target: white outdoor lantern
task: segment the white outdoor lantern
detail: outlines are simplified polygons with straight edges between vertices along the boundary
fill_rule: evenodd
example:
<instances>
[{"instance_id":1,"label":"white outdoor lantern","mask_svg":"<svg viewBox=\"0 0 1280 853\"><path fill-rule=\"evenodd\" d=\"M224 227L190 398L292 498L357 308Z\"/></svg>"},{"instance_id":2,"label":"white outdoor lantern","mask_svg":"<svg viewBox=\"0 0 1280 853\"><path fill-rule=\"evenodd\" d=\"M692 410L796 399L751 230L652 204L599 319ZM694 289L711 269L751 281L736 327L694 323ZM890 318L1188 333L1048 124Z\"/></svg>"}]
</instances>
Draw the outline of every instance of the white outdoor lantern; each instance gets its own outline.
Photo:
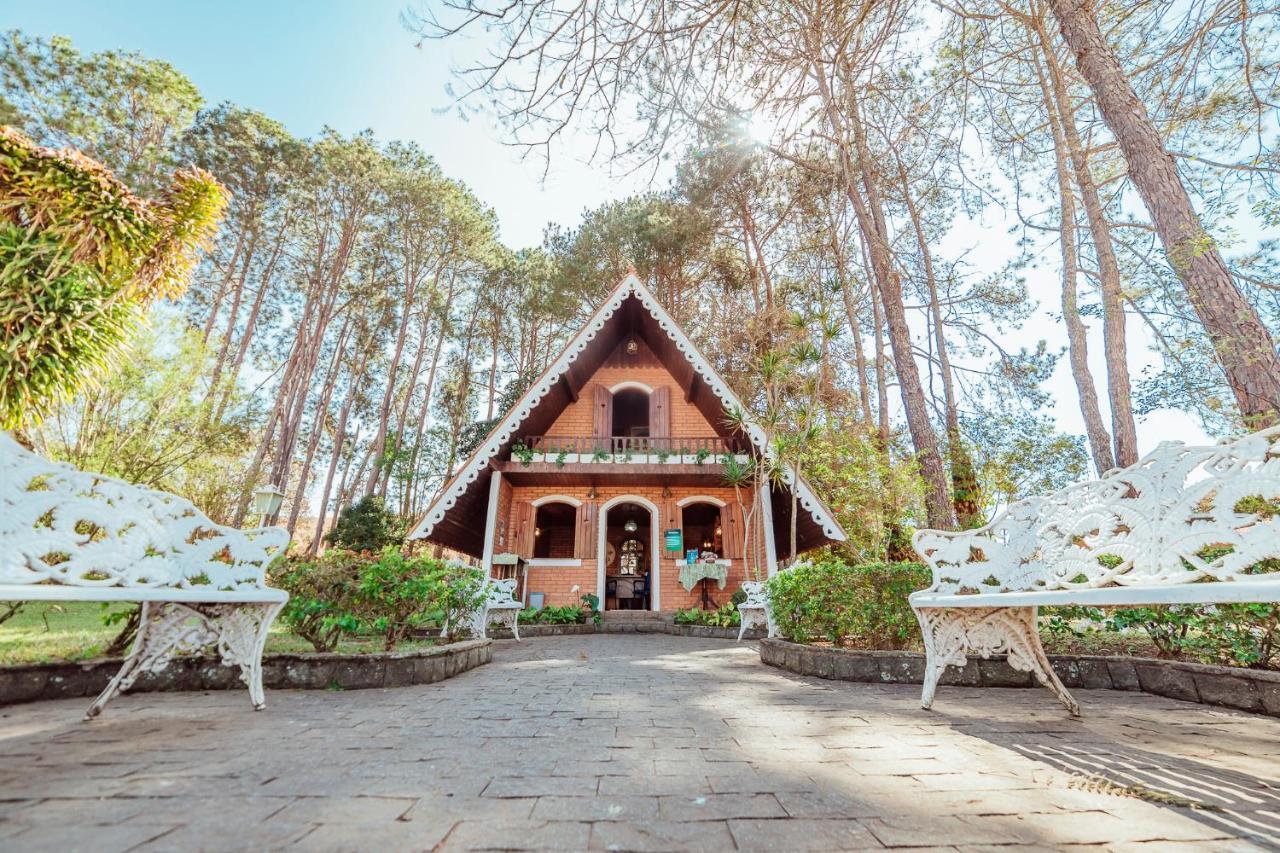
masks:
<instances>
[{"instance_id":1,"label":"white outdoor lantern","mask_svg":"<svg viewBox=\"0 0 1280 853\"><path fill-rule=\"evenodd\" d=\"M266 519L276 513L281 506L284 494L276 485L272 484L258 487L253 494L253 509L260 517L260 526L265 526Z\"/></svg>"}]
</instances>

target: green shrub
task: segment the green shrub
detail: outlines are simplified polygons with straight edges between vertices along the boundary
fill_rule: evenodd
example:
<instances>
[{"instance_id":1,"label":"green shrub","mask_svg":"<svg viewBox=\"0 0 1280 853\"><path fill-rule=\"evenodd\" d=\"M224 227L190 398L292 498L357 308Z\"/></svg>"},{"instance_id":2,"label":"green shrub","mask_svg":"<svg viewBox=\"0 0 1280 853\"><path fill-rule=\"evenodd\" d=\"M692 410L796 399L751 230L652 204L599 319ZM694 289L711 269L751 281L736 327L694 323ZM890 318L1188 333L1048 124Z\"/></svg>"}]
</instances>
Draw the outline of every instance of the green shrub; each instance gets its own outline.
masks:
<instances>
[{"instance_id":1,"label":"green shrub","mask_svg":"<svg viewBox=\"0 0 1280 853\"><path fill-rule=\"evenodd\" d=\"M835 558L827 558L815 563L803 563L770 579L767 586L773 618L782 636L797 642L824 640L833 644L875 649L902 649L919 642L919 628L907 597L911 592L928 587L932 579L927 569L917 563L885 563L851 566Z\"/></svg>"},{"instance_id":2,"label":"green shrub","mask_svg":"<svg viewBox=\"0 0 1280 853\"><path fill-rule=\"evenodd\" d=\"M342 510L334 527L326 536L325 540L328 544L352 551L379 553L387 546L398 544L404 537L404 524L398 516L385 508L382 497L366 496L351 506Z\"/></svg>"},{"instance_id":3,"label":"green shrub","mask_svg":"<svg viewBox=\"0 0 1280 853\"><path fill-rule=\"evenodd\" d=\"M281 613L281 618L293 633L308 641L319 652L331 652L344 632L353 633L359 629L358 619L352 612L357 585L367 559L349 551L334 549L315 559L290 561L284 564L283 570L273 574L272 582L290 593L290 599Z\"/></svg>"},{"instance_id":4,"label":"green shrub","mask_svg":"<svg viewBox=\"0 0 1280 853\"><path fill-rule=\"evenodd\" d=\"M1106 611L1097 608L1057 607L1044 610L1040 629L1055 637L1077 636L1100 631L1122 633L1140 630L1148 637L1161 657L1252 668L1272 669L1280 667L1280 606L1272 604L1229 604L1207 605L1182 604L1159 607L1140 607L1118 608Z\"/></svg>"},{"instance_id":5,"label":"green shrub","mask_svg":"<svg viewBox=\"0 0 1280 853\"><path fill-rule=\"evenodd\" d=\"M1214 605L1201 615L1196 631L1183 643L1185 651L1203 660L1224 665L1269 669L1280 668L1280 605L1260 603Z\"/></svg>"},{"instance_id":6,"label":"green shrub","mask_svg":"<svg viewBox=\"0 0 1280 853\"><path fill-rule=\"evenodd\" d=\"M415 631L429 624L447 624L451 641L467 628L466 618L484 599L483 576L479 570L426 557L409 557L393 547L387 547L377 559L363 565L353 599L354 610L361 625L384 635L384 649L389 651Z\"/></svg>"}]
</instances>

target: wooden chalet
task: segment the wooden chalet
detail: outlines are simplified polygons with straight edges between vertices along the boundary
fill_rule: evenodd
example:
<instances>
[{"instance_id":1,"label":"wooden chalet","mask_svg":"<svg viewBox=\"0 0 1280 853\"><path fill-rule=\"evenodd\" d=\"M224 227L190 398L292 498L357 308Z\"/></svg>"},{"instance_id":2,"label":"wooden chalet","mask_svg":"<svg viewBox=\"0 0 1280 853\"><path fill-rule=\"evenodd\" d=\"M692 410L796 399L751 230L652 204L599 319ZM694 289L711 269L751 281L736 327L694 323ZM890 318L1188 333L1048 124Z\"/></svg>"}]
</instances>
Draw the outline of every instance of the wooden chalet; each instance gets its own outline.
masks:
<instances>
[{"instance_id":1,"label":"wooden chalet","mask_svg":"<svg viewBox=\"0 0 1280 853\"><path fill-rule=\"evenodd\" d=\"M737 434L726 424L726 412L746 408L643 283L632 273L614 289L585 325L447 484L409 535L479 558L488 572L520 560L523 601L548 605L578 604L583 594L599 594L603 609L675 610L703 602L708 583L686 590L679 581L689 550L728 569L725 589L709 583L712 600L723 605L742 582L774 574L789 545L791 489L795 487L799 504L798 545L800 552L846 538L830 511L805 482L766 486L752 541L744 542L744 509L723 475L727 453L745 461L749 454L769 453L768 437L757 425ZM741 498L750 511L750 495Z\"/></svg>"}]
</instances>

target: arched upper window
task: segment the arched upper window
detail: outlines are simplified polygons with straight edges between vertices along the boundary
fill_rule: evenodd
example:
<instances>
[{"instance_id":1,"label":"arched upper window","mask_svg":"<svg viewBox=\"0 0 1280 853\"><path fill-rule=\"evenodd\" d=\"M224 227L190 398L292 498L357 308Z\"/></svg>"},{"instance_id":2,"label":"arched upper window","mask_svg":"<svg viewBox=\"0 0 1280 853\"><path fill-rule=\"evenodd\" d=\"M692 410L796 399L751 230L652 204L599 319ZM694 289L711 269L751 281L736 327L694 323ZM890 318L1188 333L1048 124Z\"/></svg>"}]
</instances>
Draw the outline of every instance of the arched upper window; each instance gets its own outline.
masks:
<instances>
[{"instance_id":1,"label":"arched upper window","mask_svg":"<svg viewBox=\"0 0 1280 853\"><path fill-rule=\"evenodd\" d=\"M612 435L626 437L646 437L650 435L650 408L649 395L636 387L624 387L613 394L612 407Z\"/></svg>"}]
</instances>

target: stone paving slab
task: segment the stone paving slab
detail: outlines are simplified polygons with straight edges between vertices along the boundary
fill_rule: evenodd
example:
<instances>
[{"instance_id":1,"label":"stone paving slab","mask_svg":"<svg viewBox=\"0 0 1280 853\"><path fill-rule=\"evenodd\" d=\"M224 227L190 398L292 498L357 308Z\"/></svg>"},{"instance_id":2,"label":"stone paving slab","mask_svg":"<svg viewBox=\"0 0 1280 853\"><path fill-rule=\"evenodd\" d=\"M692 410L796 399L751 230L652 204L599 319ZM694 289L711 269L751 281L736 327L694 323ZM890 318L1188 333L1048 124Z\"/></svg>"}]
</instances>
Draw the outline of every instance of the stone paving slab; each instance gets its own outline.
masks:
<instances>
[{"instance_id":1,"label":"stone paving slab","mask_svg":"<svg viewBox=\"0 0 1280 853\"><path fill-rule=\"evenodd\" d=\"M401 688L340 692L269 691L267 710L253 714L238 693L145 694L121 697L95 723L81 723L82 701L64 700L0 708L0 849L57 851L598 849L647 851L931 849L946 850L1280 850L1280 720L1135 693L1076 690L1086 717L1071 721L1045 690L943 687L932 713L918 709L918 687L834 682L794 675L762 665L750 644L662 635L603 634L496 643L493 663L445 682Z\"/></svg>"}]
</instances>

